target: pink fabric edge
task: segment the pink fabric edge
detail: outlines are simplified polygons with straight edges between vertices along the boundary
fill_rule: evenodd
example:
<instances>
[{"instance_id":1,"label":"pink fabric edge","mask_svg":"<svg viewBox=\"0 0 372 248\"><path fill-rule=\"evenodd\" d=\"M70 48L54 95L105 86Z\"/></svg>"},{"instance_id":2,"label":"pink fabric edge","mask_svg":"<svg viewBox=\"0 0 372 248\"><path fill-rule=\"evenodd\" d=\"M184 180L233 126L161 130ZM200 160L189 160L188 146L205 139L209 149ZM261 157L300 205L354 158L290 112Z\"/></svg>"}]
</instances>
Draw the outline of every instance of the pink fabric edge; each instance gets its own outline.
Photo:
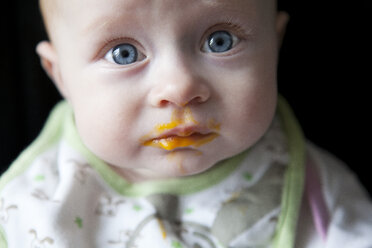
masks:
<instances>
[{"instance_id":1,"label":"pink fabric edge","mask_svg":"<svg viewBox=\"0 0 372 248\"><path fill-rule=\"evenodd\" d=\"M312 159L308 157L306 165L306 176L305 187L307 199L309 204L312 215L313 221L316 229L318 233L321 237L324 242L325 242L327 238L327 234L330 220L328 210L326 206L321 186L322 185L315 165Z\"/></svg>"}]
</instances>

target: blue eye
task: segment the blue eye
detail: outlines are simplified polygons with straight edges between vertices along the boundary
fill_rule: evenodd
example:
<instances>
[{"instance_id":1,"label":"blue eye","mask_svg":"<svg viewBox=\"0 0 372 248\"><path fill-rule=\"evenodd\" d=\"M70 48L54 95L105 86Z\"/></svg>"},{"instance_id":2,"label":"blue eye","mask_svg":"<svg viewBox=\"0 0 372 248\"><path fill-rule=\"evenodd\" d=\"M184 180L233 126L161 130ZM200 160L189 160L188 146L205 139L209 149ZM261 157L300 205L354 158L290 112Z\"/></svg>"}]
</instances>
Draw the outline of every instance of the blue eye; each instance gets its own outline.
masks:
<instances>
[{"instance_id":1,"label":"blue eye","mask_svg":"<svg viewBox=\"0 0 372 248\"><path fill-rule=\"evenodd\" d=\"M138 53L136 47L133 46L133 45L125 43L126 44L122 44L118 45L111 50L109 54L113 61L114 62L121 65L126 65L131 64L137 61L138 57Z\"/></svg>"},{"instance_id":2,"label":"blue eye","mask_svg":"<svg viewBox=\"0 0 372 248\"><path fill-rule=\"evenodd\" d=\"M216 31L210 35L207 41L207 50L211 52L217 53L221 53L225 52L229 50L233 47L234 42L234 38L233 37L229 32L225 31Z\"/></svg>"}]
</instances>

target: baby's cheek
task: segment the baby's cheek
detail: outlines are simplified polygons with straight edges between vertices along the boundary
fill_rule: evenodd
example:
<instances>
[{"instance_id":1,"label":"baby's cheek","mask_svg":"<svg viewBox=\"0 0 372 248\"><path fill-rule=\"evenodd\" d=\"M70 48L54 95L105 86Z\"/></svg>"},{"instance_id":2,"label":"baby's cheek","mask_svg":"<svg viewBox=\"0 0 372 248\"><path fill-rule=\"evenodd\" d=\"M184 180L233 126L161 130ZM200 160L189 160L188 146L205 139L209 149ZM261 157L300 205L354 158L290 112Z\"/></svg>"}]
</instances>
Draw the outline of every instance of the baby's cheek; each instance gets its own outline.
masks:
<instances>
[{"instance_id":1,"label":"baby's cheek","mask_svg":"<svg viewBox=\"0 0 372 248\"><path fill-rule=\"evenodd\" d=\"M106 161L114 156L115 151L114 147L115 147L116 140L112 139L113 135L111 127L106 125L106 128L98 119L94 120L90 118L81 117L76 119L76 126L81 139L85 146L93 153L100 158Z\"/></svg>"},{"instance_id":2,"label":"baby's cheek","mask_svg":"<svg viewBox=\"0 0 372 248\"><path fill-rule=\"evenodd\" d=\"M232 116L228 121L227 126L229 135L231 138L232 145L240 149L244 148L248 148L256 142L264 135L271 123L275 112L275 107L269 107L271 108L263 109L253 108L249 110L240 112Z\"/></svg>"}]
</instances>

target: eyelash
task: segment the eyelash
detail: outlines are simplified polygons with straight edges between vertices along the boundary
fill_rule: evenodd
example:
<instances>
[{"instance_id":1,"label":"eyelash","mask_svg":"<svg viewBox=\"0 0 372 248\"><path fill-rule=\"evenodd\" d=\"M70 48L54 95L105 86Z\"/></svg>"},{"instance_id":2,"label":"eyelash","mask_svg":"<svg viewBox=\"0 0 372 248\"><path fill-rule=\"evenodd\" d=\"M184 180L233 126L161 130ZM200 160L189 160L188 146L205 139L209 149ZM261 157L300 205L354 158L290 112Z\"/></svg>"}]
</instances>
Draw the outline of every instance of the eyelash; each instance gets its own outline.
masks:
<instances>
[{"instance_id":1,"label":"eyelash","mask_svg":"<svg viewBox=\"0 0 372 248\"><path fill-rule=\"evenodd\" d=\"M95 55L95 60L102 59L100 58L105 58L106 54L117 46L125 43L131 44L136 47L139 52L142 53L142 51L144 51L143 47L135 39L129 38L117 37L119 38L107 39L102 42L102 48L100 48L96 56Z\"/></svg>"},{"instance_id":2,"label":"eyelash","mask_svg":"<svg viewBox=\"0 0 372 248\"><path fill-rule=\"evenodd\" d=\"M240 25L238 21L234 20L234 18L227 18L225 21L214 25L208 29L202 37L200 49L202 49L204 44L212 33L218 31L225 31L230 32L239 39L238 43L247 39L251 34L250 30L246 30ZM100 50L96 57L99 58L105 58L107 53L114 48L120 44L127 43L131 44L136 47L139 52L143 54L144 48L135 39L129 38L124 38L120 37L118 38L108 39L104 41L103 46Z\"/></svg>"},{"instance_id":3,"label":"eyelash","mask_svg":"<svg viewBox=\"0 0 372 248\"><path fill-rule=\"evenodd\" d=\"M225 21L214 25L207 30L206 34L202 37L202 41L206 40L206 38L214 32L220 30L225 30L230 32L241 40L246 40L251 34L250 30L245 30L242 25L240 25L238 21L234 21L234 19L233 18L229 18Z\"/></svg>"}]
</instances>

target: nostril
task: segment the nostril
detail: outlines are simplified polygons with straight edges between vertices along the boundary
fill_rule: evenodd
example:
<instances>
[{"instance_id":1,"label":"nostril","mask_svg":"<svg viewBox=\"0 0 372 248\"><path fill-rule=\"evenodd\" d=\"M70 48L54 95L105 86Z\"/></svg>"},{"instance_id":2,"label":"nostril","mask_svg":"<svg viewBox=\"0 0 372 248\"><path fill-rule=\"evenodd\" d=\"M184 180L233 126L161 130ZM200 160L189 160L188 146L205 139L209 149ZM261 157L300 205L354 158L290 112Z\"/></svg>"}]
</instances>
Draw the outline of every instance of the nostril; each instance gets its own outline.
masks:
<instances>
[{"instance_id":1,"label":"nostril","mask_svg":"<svg viewBox=\"0 0 372 248\"><path fill-rule=\"evenodd\" d=\"M203 102L203 98L199 96L197 96L192 99L186 102L184 105L185 106L188 104L197 103L201 103Z\"/></svg>"},{"instance_id":2,"label":"nostril","mask_svg":"<svg viewBox=\"0 0 372 248\"><path fill-rule=\"evenodd\" d=\"M161 100L159 103L160 106L164 106L168 104L168 101L166 100Z\"/></svg>"},{"instance_id":3,"label":"nostril","mask_svg":"<svg viewBox=\"0 0 372 248\"><path fill-rule=\"evenodd\" d=\"M199 103L201 103L205 101L203 97L199 96L195 98L195 101Z\"/></svg>"},{"instance_id":4,"label":"nostril","mask_svg":"<svg viewBox=\"0 0 372 248\"><path fill-rule=\"evenodd\" d=\"M149 93L149 100L151 105L157 107L166 107L169 105L175 105L179 107L183 107L189 104L200 104L208 100L211 93L208 86L199 80L195 79L183 80L174 83L168 83L166 82L157 84Z\"/></svg>"}]
</instances>

